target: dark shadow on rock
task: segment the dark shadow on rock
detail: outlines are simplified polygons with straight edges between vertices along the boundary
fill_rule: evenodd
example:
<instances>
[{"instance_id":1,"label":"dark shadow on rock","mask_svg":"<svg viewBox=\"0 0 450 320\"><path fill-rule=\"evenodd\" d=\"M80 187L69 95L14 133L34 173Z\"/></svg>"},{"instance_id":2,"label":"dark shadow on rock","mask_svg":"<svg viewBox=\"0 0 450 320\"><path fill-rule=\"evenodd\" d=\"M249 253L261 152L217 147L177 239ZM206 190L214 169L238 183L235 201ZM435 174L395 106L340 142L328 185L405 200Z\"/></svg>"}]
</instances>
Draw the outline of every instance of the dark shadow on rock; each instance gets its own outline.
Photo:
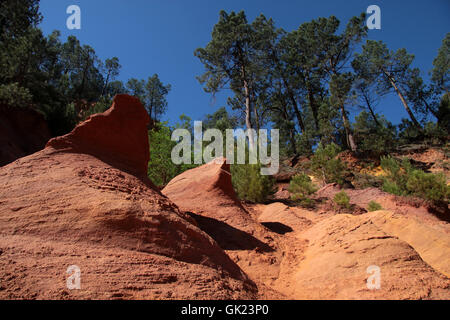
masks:
<instances>
[{"instance_id":1,"label":"dark shadow on rock","mask_svg":"<svg viewBox=\"0 0 450 320\"><path fill-rule=\"evenodd\" d=\"M263 225L270 230L276 233L284 235L285 234L289 232L292 232L293 230L292 228L284 224L277 222L262 222L261 224Z\"/></svg>"},{"instance_id":2,"label":"dark shadow on rock","mask_svg":"<svg viewBox=\"0 0 450 320\"><path fill-rule=\"evenodd\" d=\"M186 213L195 220L200 228L215 240L223 250L252 250L256 249L263 252L271 252L275 250L269 246L246 232L235 228L221 221L211 218L202 216L191 212Z\"/></svg>"}]
</instances>

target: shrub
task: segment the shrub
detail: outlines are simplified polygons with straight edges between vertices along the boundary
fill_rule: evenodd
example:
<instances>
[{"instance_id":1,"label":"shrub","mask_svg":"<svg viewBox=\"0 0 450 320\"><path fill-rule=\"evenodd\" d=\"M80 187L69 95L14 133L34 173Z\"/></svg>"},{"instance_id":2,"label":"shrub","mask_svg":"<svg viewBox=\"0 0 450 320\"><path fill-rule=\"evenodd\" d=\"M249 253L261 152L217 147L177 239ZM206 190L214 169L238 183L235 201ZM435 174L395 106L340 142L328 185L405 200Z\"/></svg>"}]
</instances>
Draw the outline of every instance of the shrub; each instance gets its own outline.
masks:
<instances>
[{"instance_id":1,"label":"shrub","mask_svg":"<svg viewBox=\"0 0 450 320\"><path fill-rule=\"evenodd\" d=\"M406 186L409 193L413 194L424 199L436 202L439 201L444 201L449 198L450 192L450 187L446 185L446 180L443 174L429 174L424 172L420 170L414 170L409 174Z\"/></svg>"},{"instance_id":2,"label":"shrub","mask_svg":"<svg viewBox=\"0 0 450 320\"><path fill-rule=\"evenodd\" d=\"M381 210L383 209L382 206L378 203L374 201L370 201L368 205L368 210L369 212Z\"/></svg>"},{"instance_id":3,"label":"shrub","mask_svg":"<svg viewBox=\"0 0 450 320\"><path fill-rule=\"evenodd\" d=\"M383 184L382 190L388 193L400 196L405 194L403 190L403 189L394 182L393 181L385 180Z\"/></svg>"},{"instance_id":4,"label":"shrub","mask_svg":"<svg viewBox=\"0 0 450 320\"><path fill-rule=\"evenodd\" d=\"M305 200L312 194L317 191L317 189L310 179L310 177L305 174L301 173L303 174L298 174L296 175L291 179L289 189L288 189L291 194L291 199L295 201L300 200Z\"/></svg>"},{"instance_id":5,"label":"shrub","mask_svg":"<svg viewBox=\"0 0 450 320\"><path fill-rule=\"evenodd\" d=\"M26 107L30 105L32 101L32 96L30 92L27 88L20 87L17 83L10 83L12 84L0 85L0 103L10 107Z\"/></svg>"},{"instance_id":6,"label":"shrub","mask_svg":"<svg viewBox=\"0 0 450 320\"><path fill-rule=\"evenodd\" d=\"M262 166L259 164L236 164L231 166L232 180L233 186L237 194L240 199L258 203L264 202L268 197L274 193L274 184L275 182L272 176L265 175L261 175L260 171Z\"/></svg>"},{"instance_id":7,"label":"shrub","mask_svg":"<svg viewBox=\"0 0 450 320\"><path fill-rule=\"evenodd\" d=\"M381 157L381 167L386 173L383 184L383 191L397 195L407 195L406 185L408 177L409 172L413 170L411 165L408 159L404 159L400 162L393 158L389 156L385 157Z\"/></svg>"},{"instance_id":8,"label":"shrub","mask_svg":"<svg viewBox=\"0 0 450 320\"><path fill-rule=\"evenodd\" d=\"M332 143L324 147L321 143L317 148L315 153L311 161L311 168L314 174L317 178L321 179L326 183L337 183L341 185L345 182L346 166L341 160L336 158L340 151L340 147L333 143Z\"/></svg>"},{"instance_id":9,"label":"shrub","mask_svg":"<svg viewBox=\"0 0 450 320\"><path fill-rule=\"evenodd\" d=\"M447 186L445 177L441 174L435 174L427 173L421 170L413 168L408 159L404 159L400 162L391 157L382 157L381 161L381 165L386 174L383 185L383 190L389 193L397 195L413 195L428 200L436 202L443 201L447 201L450 195L449 186Z\"/></svg>"},{"instance_id":10,"label":"shrub","mask_svg":"<svg viewBox=\"0 0 450 320\"><path fill-rule=\"evenodd\" d=\"M346 191L341 191L334 196L333 200L338 206L349 209L350 207L350 202L349 204L350 199L348 195L344 192Z\"/></svg>"}]
</instances>

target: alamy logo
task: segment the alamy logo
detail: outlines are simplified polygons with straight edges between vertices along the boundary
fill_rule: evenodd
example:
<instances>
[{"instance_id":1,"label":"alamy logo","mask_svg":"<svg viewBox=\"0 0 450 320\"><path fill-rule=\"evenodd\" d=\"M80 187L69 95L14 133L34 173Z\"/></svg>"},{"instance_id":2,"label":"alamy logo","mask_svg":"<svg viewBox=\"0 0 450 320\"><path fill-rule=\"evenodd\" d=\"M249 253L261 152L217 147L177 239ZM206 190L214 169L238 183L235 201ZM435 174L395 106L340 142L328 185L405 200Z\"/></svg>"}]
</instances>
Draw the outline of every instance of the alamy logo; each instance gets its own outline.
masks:
<instances>
[{"instance_id":1,"label":"alamy logo","mask_svg":"<svg viewBox=\"0 0 450 320\"><path fill-rule=\"evenodd\" d=\"M69 30L77 29L81 29L81 10L79 6L75 5L71 5L67 7L66 13L71 15L67 18L66 23L66 25Z\"/></svg>"},{"instance_id":2,"label":"alamy logo","mask_svg":"<svg viewBox=\"0 0 450 320\"><path fill-rule=\"evenodd\" d=\"M367 18L367 22L366 24L368 29L370 30L377 29L381 29L381 10L379 6L375 5L370 5L367 9L367 14L372 14Z\"/></svg>"},{"instance_id":3,"label":"alamy logo","mask_svg":"<svg viewBox=\"0 0 450 320\"><path fill-rule=\"evenodd\" d=\"M246 164L246 152L247 136L249 140L248 164L255 164L260 163L264 166L261 169L261 175L273 175L277 173L279 168L279 129L270 129L270 143L268 139L268 130L262 128L257 132L253 129L249 129L245 131L241 129L227 129L225 132L225 147L227 163L232 164ZM178 129L174 130L171 137L172 141L177 141L177 145L172 149L171 156L173 164L192 164L192 157L195 164L209 163L215 159L224 156L224 137L222 131L215 129L209 129L203 132L201 121L194 121L194 157L191 153L192 147L192 139L190 131L186 129ZM212 142L203 148L203 142L208 142ZM270 144L270 155L268 155L268 148ZM235 162L235 149L237 157ZM237 141L237 147L234 145Z\"/></svg>"},{"instance_id":4,"label":"alamy logo","mask_svg":"<svg viewBox=\"0 0 450 320\"><path fill-rule=\"evenodd\" d=\"M80 290L81 288L81 272L79 267L75 265L72 265L67 268L66 273L70 275L67 279L66 281L66 285L69 290L71 290L75 289Z\"/></svg>"},{"instance_id":5,"label":"alamy logo","mask_svg":"<svg viewBox=\"0 0 450 320\"><path fill-rule=\"evenodd\" d=\"M366 269L366 273L370 275L367 279L367 288L370 290L377 290L381 288L381 272L380 267L379 267L375 265L371 265Z\"/></svg>"}]
</instances>

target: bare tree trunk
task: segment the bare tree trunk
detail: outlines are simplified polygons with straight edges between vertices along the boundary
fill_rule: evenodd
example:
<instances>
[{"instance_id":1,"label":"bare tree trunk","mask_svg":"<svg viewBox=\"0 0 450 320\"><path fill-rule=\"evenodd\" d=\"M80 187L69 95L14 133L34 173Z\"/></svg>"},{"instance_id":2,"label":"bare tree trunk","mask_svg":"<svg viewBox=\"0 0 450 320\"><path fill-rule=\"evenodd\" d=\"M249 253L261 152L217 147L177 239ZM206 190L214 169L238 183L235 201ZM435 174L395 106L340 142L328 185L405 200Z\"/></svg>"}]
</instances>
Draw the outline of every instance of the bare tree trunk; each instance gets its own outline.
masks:
<instances>
[{"instance_id":1,"label":"bare tree trunk","mask_svg":"<svg viewBox=\"0 0 450 320\"><path fill-rule=\"evenodd\" d=\"M259 134L260 125L260 123L259 116L257 110L257 106L255 105L254 112L255 118L255 122L256 130Z\"/></svg>"},{"instance_id":2,"label":"bare tree trunk","mask_svg":"<svg viewBox=\"0 0 450 320\"><path fill-rule=\"evenodd\" d=\"M381 124L379 122L373 109L371 106L369 99L364 95L364 97L367 107L375 122L378 127L381 127Z\"/></svg>"},{"instance_id":3,"label":"bare tree trunk","mask_svg":"<svg viewBox=\"0 0 450 320\"><path fill-rule=\"evenodd\" d=\"M251 106L250 91L248 83L246 77L245 69L243 65L242 65L241 69L242 75L242 79L244 88L245 102L245 110L246 116L245 121L247 129L248 129L249 145L250 150L254 150L255 145L254 144L254 137L252 128L251 119L251 114L252 110Z\"/></svg>"},{"instance_id":4,"label":"bare tree trunk","mask_svg":"<svg viewBox=\"0 0 450 320\"><path fill-rule=\"evenodd\" d=\"M310 108L311 108L315 124L316 129L319 130L318 116L317 112L318 114L317 108L316 108L313 94L309 84L307 86L308 96L308 100Z\"/></svg>"},{"instance_id":5,"label":"bare tree trunk","mask_svg":"<svg viewBox=\"0 0 450 320\"><path fill-rule=\"evenodd\" d=\"M400 90L397 86L394 79L390 76L390 74L385 71L384 72L385 74L388 78L391 84L395 90L399 97L403 105L410 117L414 124L421 130L423 129L415 117L412 111L408 105L405 98Z\"/></svg>"},{"instance_id":6,"label":"bare tree trunk","mask_svg":"<svg viewBox=\"0 0 450 320\"><path fill-rule=\"evenodd\" d=\"M429 104L428 104L424 98L421 98L421 99L425 105L426 109L431 113L439 120L439 116L437 112L431 108Z\"/></svg>"},{"instance_id":7,"label":"bare tree trunk","mask_svg":"<svg viewBox=\"0 0 450 320\"><path fill-rule=\"evenodd\" d=\"M301 128L302 133L304 133L306 129L304 124L302 116L298 107L298 105L292 93L292 92L289 91L289 95L291 102L293 105L294 111L296 115L297 120L299 124L300 130Z\"/></svg>"},{"instance_id":8,"label":"bare tree trunk","mask_svg":"<svg viewBox=\"0 0 450 320\"><path fill-rule=\"evenodd\" d=\"M102 89L101 97L103 97L105 93L106 89L108 85L110 74L110 72L108 72L105 82L105 83Z\"/></svg>"},{"instance_id":9,"label":"bare tree trunk","mask_svg":"<svg viewBox=\"0 0 450 320\"><path fill-rule=\"evenodd\" d=\"M343 119L344 125L344 126L346 133L347 143L353 153L357 151L357 147L355 142L354 141L353 135L351 131L349 119L348 118L343 103L341 103L341 111Z\"/></svg>"}]
</instances>

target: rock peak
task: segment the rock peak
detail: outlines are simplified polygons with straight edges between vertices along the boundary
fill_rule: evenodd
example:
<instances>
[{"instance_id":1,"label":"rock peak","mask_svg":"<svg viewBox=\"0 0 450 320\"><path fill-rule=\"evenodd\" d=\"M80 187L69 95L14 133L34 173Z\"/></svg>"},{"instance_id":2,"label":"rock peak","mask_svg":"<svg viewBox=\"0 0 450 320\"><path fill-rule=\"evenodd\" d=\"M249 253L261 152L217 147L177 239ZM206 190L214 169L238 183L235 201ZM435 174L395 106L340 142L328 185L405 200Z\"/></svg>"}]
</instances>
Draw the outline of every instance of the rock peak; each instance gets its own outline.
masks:
<instances>
[{"instance_id":1,"label":"rock peak","mask_svg":"<svg viewBox=\"0 0 450 320\"><path fill-rule=\"evenodd\" d=\"M103 113L93 115L78 125L69 133L63 136L54 138L47 143L46 147L55 149L66 152L85 153L93 155L105 162L112 164L137 175L146 175L149 158L149 148L147 126L150 120L147 112L144 107L138 99L128 95L123 94L115 96L111 108Z\"/></svg>"}]
</instances>

